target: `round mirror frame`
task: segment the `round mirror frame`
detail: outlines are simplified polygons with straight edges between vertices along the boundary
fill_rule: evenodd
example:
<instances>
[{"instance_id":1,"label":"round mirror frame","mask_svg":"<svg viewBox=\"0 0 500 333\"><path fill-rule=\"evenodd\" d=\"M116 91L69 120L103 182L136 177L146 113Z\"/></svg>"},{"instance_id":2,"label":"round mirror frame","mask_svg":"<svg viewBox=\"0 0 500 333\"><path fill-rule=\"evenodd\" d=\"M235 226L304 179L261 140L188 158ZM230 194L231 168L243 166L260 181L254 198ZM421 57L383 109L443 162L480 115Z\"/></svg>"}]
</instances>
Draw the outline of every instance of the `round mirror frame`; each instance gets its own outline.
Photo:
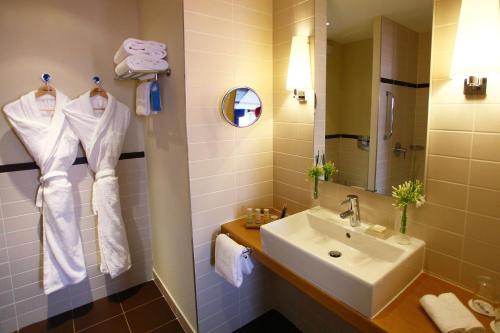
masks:
<instances>
[{"instance_id":1,"label":"round mirror frame","mask_svg":"<svg viewBox=\"0 0 500 333\"><path fill-rule=\"evenodd\" d=\"M258 93L252 88L247 86L238 86L233 88L232 88L227 91L224 96L221 103L220 108L221 113L226 122L233 126L237 128L244 128L249 127L255 124L260 118L262 114L263 110L263 105L262 100ZM229 97L232 92L239 89L247 89L255 94L259 100L260 104L261 110L259 117L252 123L248 125L244 126L238 126L232 121L227 117L224 111L224 105L226 101Z\"/></svg>"}]
</instances>

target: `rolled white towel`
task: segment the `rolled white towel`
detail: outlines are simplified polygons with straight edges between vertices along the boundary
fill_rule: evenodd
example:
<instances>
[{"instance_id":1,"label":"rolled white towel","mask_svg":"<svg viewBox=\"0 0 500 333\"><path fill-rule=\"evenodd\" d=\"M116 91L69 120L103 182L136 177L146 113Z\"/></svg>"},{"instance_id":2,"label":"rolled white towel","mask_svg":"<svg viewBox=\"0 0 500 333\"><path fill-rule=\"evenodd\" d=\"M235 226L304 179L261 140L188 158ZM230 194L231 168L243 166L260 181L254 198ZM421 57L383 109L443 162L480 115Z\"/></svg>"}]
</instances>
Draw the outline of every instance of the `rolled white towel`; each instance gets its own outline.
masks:
<instances>
[{"instance_id":1,"label":"rolled white towel","mask_svg":"<svg viewBox=\"0 0 500 333\"><path fill-rule=\"evenodd\" d=\"M240 287L243 281L242 256L246 248L242 246L234 241L226 235L221 234L216 237L215 254L215 272L227 280L231 284L236 287Z\"/></svg>"},{"instance_id":2,"label":"rolled white towel","mask_svg":"<svg viewBox=\"0 0 500 333\"><path fill-rule=\"evenodd\" d=\"M420 303L426 312L440 330L441 332L446 333L462 333L466 332L465 328L456 321L456 315L446 305L444 301L440 300L434 295L425 295L420 298Z\"/></svg>"},{"instance_id":3,"label":"rolled white towel","mask_svg":"<svg viewBox=\"0 0 500 333\"><path fill-rule=\"evenodd\" d=\"M444 293L438 296L438 298L441 301L446 304L446 305L454 315L455 321L465 328L466 333L485 333L485 328L476 318L453 293Z\"/></svg>"},{"instance_id":4,"label":"rolled white towel","mask_svg":"<svg viewBox=\"0 0 500 333\"><path fill-rule=\"evenodd\" d=\"M114 56L114 60L115 64L119 64L121 62L127 57L131 55L142 54L158 59L162 59L166 57L166 44L154 41L145 41L133 38L128 38L122 43L120 47L117 51Z\"/></svg>"},{"instance_id":5,"label":"rolled white towel","mask_svg":"<svg viewBox=\"0 0 500 333\"><path fill-rule=\"evenodd\" d=\"M161 59L157 59L142 55L134 55L126 58L120 63L115 67L115 73L120 76L124 75L130 71L134 72L147 71L149 70L154 71L163 71L169 68L168 64L165 60Z\"/></svg>"},{"instance_id":6,"label":"rolled white towel","mask_svg":"<svg viewBox=\"0 0 500 333\"><path fill-rule=\"evenodd\" d=\"M143 82L137 86L136 91L136 114L138 115L145 116L149 116L151 112L150 105L150 90L151 82Z\"/></svg>"}]
</instances>

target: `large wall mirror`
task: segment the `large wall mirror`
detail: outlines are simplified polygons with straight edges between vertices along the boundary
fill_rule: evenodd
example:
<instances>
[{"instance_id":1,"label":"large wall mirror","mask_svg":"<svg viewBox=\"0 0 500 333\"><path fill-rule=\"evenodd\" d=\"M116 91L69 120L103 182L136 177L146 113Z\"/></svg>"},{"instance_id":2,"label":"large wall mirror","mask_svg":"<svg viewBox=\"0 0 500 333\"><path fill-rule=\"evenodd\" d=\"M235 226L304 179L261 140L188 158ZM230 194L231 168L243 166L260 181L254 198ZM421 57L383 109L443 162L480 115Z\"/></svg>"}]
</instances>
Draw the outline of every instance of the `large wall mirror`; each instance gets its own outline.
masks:
<instances>
[{"instance_id":1,"label":"large wall mirror","mask_svg":"<svg viewBox=\"0 0 500 333\"><path fill-rule=\"evenodd\" d=\"M332 181L349 186L353 186L385 195L391 195L391 187L409 179L416 178L423 180L424 172L430 68L431 35L433 4L432 0L327 0L327 48L325 80L326 88L326 98L324 110L317 110L325 113L325 157L327 161L333 161L339 171Z\"/></svg>"}]
</instances>

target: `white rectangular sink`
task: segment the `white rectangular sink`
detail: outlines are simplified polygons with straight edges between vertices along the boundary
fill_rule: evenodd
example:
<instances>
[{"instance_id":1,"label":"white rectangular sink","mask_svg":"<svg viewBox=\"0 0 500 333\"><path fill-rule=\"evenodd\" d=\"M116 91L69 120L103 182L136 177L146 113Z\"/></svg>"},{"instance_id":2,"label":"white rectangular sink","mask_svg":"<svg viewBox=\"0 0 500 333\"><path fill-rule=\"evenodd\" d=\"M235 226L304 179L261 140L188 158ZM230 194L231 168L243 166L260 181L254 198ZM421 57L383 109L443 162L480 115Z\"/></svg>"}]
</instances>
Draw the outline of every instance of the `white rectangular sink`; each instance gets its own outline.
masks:
<instances>
[{"instance_id":1,"label":"white rectangular sink","mask_svg":"<svg viewBox=\"0 0 500 333\"><path fill-rule=\"evenodd\" d=\"M371 319L387 305L421 273L423 266L425 243L412 237L410 245L401 245L396 242L394 236L384 240L365 234L366 223L359 227L351 227L348 220L339 219L338 213L322 208L317 207L273 222L261 227L261 237L265 253L298 275L312 283L330 295L355 309ZM339 251L341 256L336 258L329 255L330 251Z\"/></svg>"}]
</instances>

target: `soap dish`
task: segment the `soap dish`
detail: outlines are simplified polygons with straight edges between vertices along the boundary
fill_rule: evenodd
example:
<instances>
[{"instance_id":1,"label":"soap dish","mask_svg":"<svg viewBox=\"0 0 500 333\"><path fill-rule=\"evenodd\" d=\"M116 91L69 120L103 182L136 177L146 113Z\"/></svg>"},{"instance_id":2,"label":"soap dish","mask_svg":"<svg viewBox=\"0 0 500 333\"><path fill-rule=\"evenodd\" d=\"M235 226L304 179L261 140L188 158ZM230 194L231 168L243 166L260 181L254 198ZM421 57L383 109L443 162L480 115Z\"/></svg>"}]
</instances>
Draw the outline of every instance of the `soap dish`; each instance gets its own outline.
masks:
<instances>
[{"instance_id":1,"label":"soap dish","mask_svg":"<svg viewBox=\"0 0 500 333\"><path fill-rule=\"evenodd\" d=\"M365 231L366 234L379 238L384 240L388 238L392 235L392 231L388 228L377 224L373 224L368 227Z\"/></svg>"}]
</instances>

